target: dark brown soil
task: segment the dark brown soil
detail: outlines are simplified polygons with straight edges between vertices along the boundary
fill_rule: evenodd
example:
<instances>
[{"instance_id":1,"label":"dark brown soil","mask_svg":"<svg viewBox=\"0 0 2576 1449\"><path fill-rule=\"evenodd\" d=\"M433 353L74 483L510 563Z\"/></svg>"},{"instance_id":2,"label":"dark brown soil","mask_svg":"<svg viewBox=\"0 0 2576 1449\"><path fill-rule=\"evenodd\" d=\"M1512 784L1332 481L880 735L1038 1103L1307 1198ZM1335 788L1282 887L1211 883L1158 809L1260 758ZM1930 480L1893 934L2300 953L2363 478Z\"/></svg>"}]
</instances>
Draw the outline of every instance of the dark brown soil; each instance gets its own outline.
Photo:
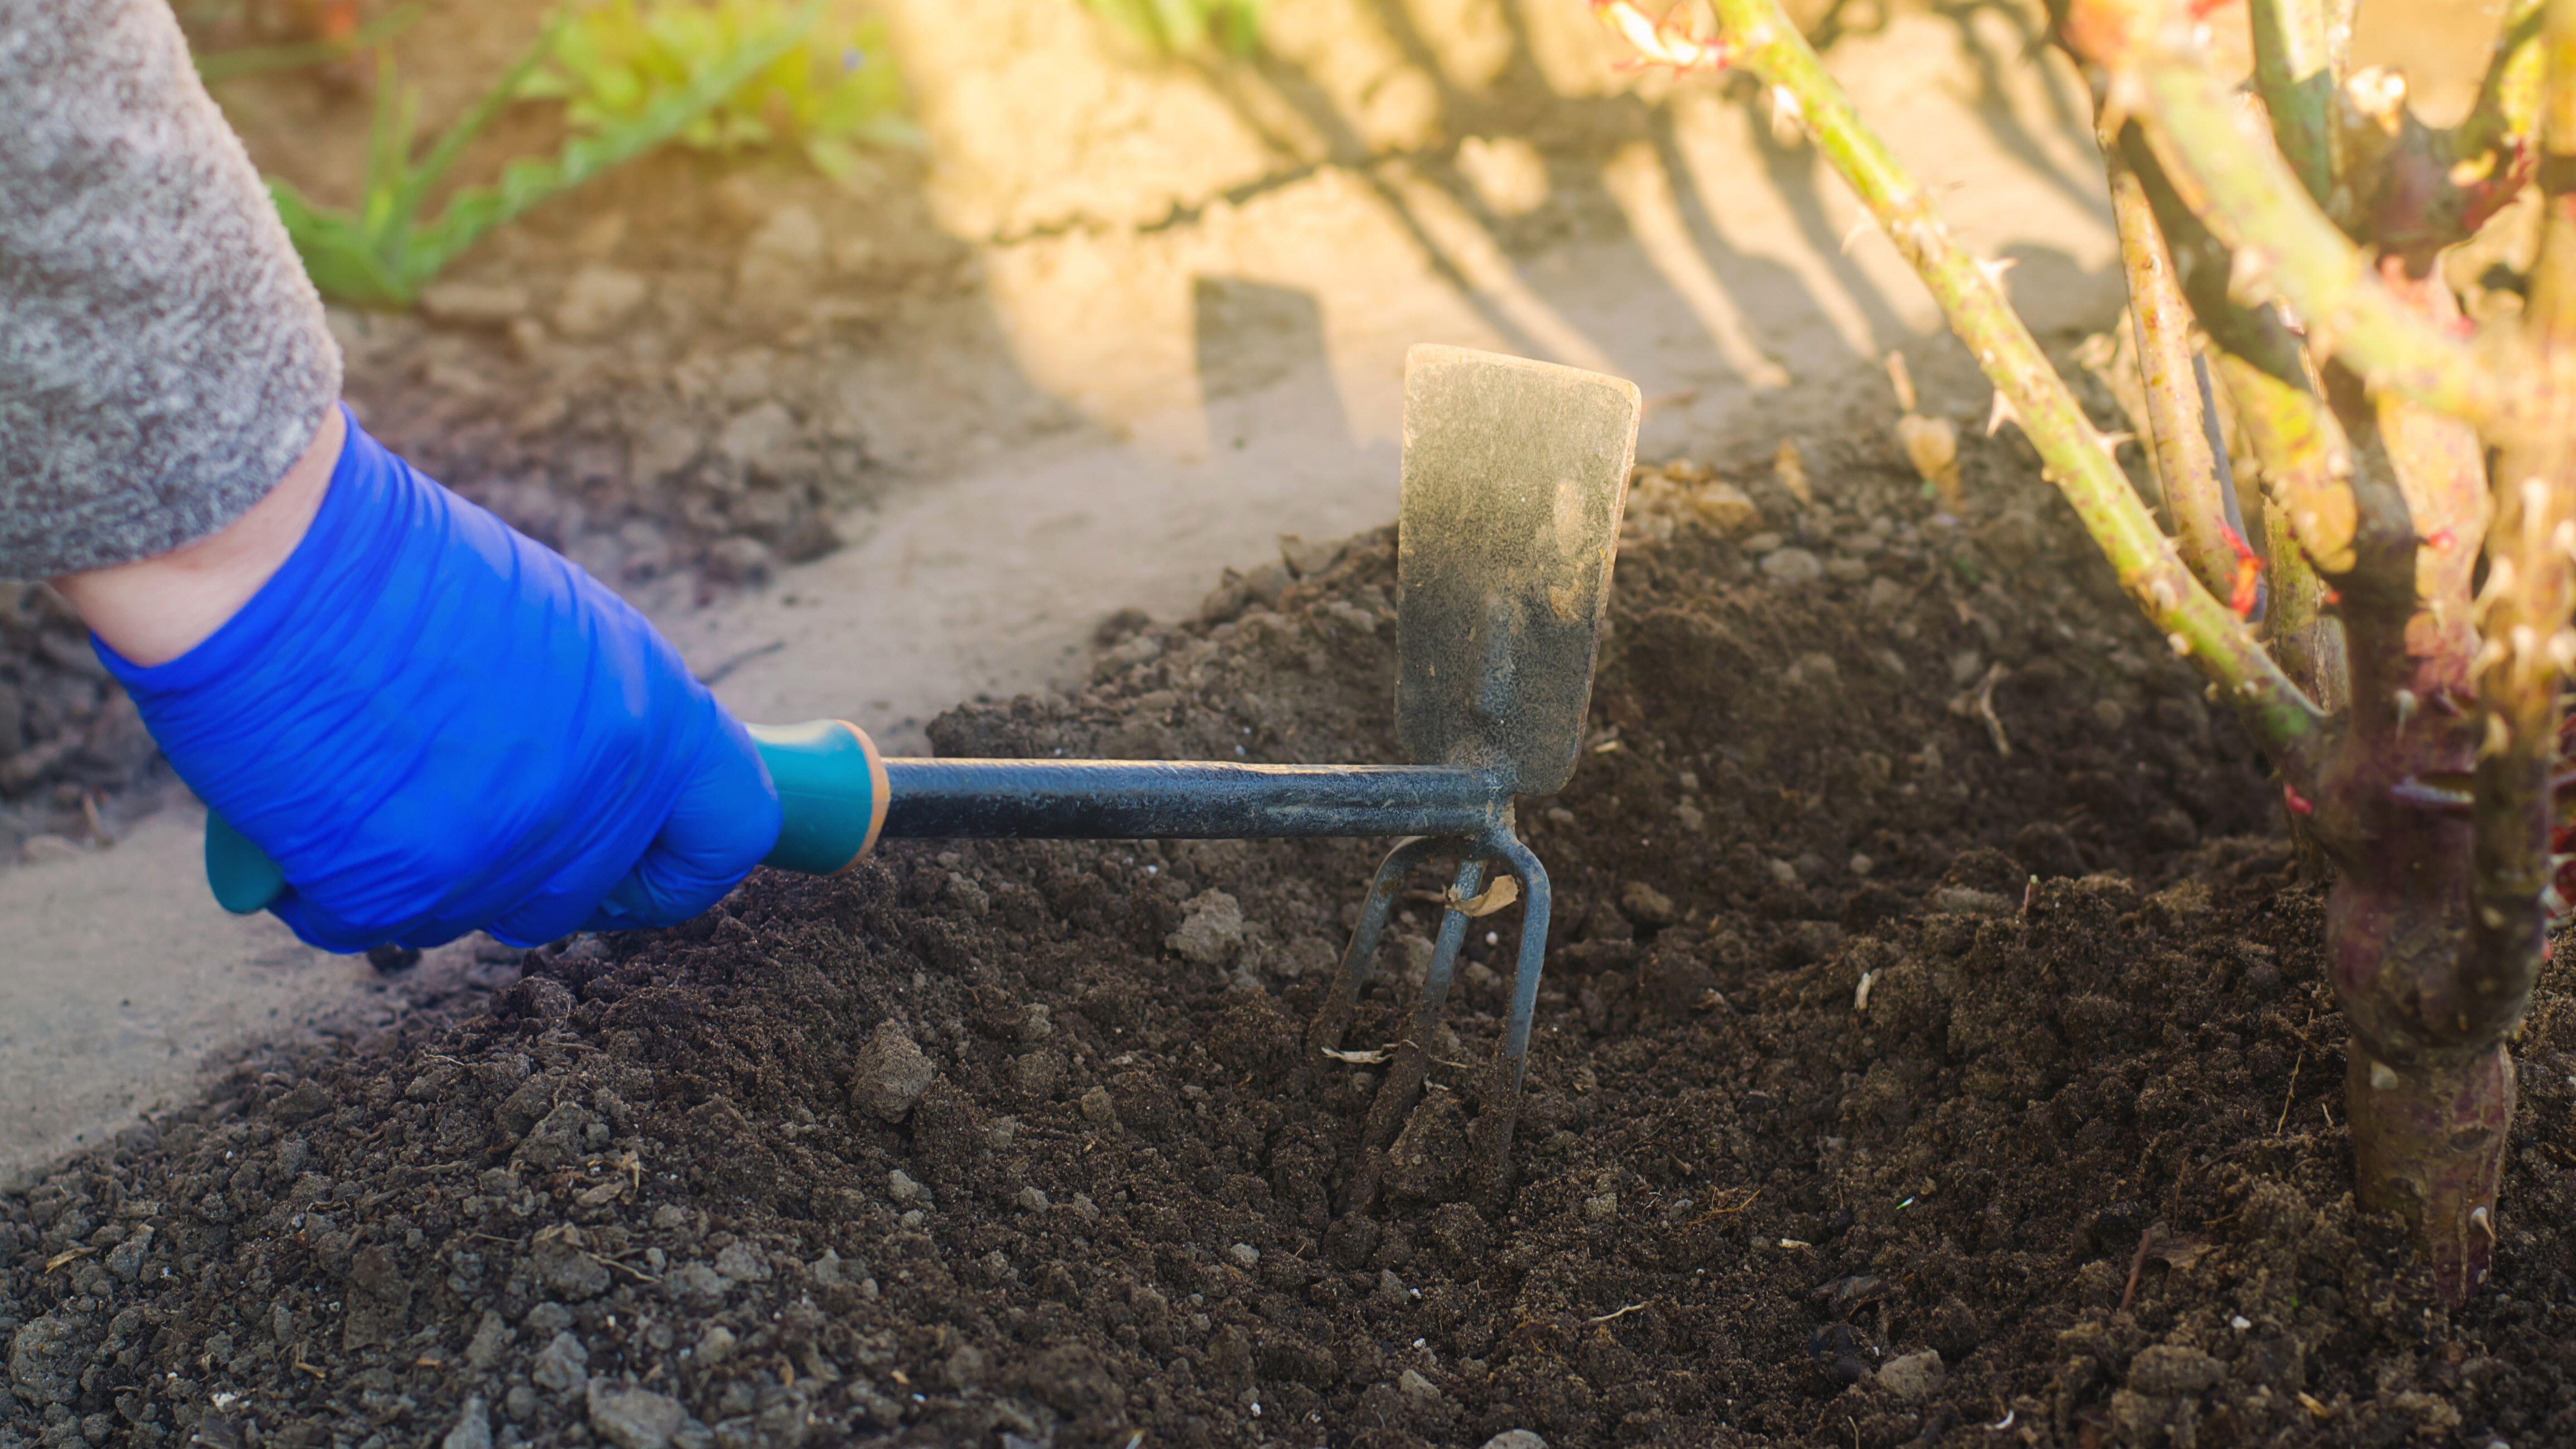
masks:
<instances>
[{"instance_id":1,"label":"dark brown soil","mask_svg":"<svg viewBox=\"0 0 2576 1449\"><path fill-rule=\"evenodd\" d=\"M1810 510L1761 485L1776 536L1729 542L1692 529L1626 550L1591 746L1572 789L1526 812L1561 905L1509 1197L1479 1208L1464 1181L1467 1065L1491 1050L1512 927L1481 937L1374 1215L1341 1212L1374 1074L1301 1051L1373 851L1359 844L904 844L840 880L759 876L720 911L671 934L571 941L519 961L499 950L411 1024L344 1048L245 1064L213 1102L172 1113L0 1203L0 1331L10 1335L0 1443L452 1443L1452 1444L1525 1428L1553 1443L2539 1444L2566 1440L2576 1023L2553 976L2520 1043L2524 1098L2495 1280L2465 1311L2438 1310L2387 1229L2353 1211L2339 1110L2340 1028L2318 970L2319 898L2274 834L2256 762L2122 605L2015 449L1971 453L1990 514L1949 527L1875 453L1810 461L1839 490ZM1114 619L1086 693L952 713L936 729L944 750L1389 759L1392 549L1382 533L1212 595L1207 619L1176 628ZM1782 534L1832 565L1804 586L1755 561ZM1351 1044L1397 1036L1399 992L1375 988ZM1387 964L1418 966L1433 908L1413 905ZM2008 756L1974 706L1991 659L2011 665L1990 696Z\"/></svg>"}]
</instances>

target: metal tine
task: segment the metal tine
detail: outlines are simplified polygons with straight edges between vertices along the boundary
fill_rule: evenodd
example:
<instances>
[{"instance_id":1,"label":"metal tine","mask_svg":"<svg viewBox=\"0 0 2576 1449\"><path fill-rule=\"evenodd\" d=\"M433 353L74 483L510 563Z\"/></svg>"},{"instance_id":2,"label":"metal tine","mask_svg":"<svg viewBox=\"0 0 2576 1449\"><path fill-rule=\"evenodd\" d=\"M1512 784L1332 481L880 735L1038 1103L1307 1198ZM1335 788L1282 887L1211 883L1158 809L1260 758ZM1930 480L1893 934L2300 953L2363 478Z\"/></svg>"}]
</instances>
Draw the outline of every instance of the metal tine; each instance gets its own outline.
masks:
<instances>
[{"instance_id":1,"label":"metal tine","mask_svg":"<svg viewBox=\"0 0 2576 1449\"><path fill-rule=\"evenodd\" d=\"M1542 862L1521 842L1509 833L1500 832L1487 845L1521 881L1525 899L1518 957L1506 1034L1498 1056L1508 1068L1510 1090L1517 1094L1523 1082L1536 998L1543 972L1551 903L1550 883Z\"/></svg>"},{"instance_id":2,"label":"metal tine","mask_svg":"<svg viewBox=\"0 0 2576 1449\"><path fill-rule=\"evenodd\" d=\"M1464 842L1428 836L1402 839L1386 854L1375 875L1340 966L1340 989L1328 995L1308 1031L1306 1045L1310 1055L1340 1048L1356 1005L1370 978L1376 953L1395 900L1410 872L1443 846L1467 848Z\"/></svg>"},{"instance_id":3,"label":"metal tine","mask_svg":"<svg viewBox=\"0 0 2576 1449\"><path fill-rule=\"evenodd\" d=\"M1546 871L1533 853L1507 831L1498 831L1485 845L1522 882L1525 898L1519 953L1506 1032L1483 1076L1478 1114L1470 1133L1470 1172L1477 1194L1489 1211L1500 1209L1512 1176L1510 1153L1524 1078L1535 1003L1543 969L1552 895Z\"/></svg>"},{"instance_id":4,"label":"metal tine","mask_svg":"<svg viewBox=\"0 0 2576 1449\"><path fill-rule=\"evenodd\" d=\"M1475 899L1484 888L1487 857L1473 854L1461 862L1428 966L1417 1012L1413 1037L1427 1049L1431 1033L1435 1030L1452 984L1456 961L1462 947L1470 918L1460 906Z\"/></svg>"},{"instance_id":5,"label":"metal tine","mask_svg":"<svg viewBox=\"0 0 2576 1449\"><path fill-rule=\"evenodd\" d=\"M1486 857L1473 850L1460 862L1408 1037L1397 1045L1385 1077L1372 1101L1362 1132L1362 1154L1345 1203L1345 1211L1364 1212L1375 1203L1385 1170L1385 1151L1402 1129L1421 1096L1428 1073L1430 1040L1437 1026L1469 919L1460 904L1473 899L1482 889L1487 867Z\"/></svg>"}]
</instances>

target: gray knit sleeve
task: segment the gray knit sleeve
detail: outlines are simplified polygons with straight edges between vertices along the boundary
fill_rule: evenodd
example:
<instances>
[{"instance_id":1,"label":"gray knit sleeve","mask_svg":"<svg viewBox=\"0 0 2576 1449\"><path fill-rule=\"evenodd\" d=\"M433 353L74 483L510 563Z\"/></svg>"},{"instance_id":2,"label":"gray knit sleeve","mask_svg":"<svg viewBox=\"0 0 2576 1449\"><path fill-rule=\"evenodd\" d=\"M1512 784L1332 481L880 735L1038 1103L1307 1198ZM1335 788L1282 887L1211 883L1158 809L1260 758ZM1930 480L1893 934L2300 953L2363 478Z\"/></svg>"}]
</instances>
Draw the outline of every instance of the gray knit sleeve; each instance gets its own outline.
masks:
<instances>
[{"instance_id":1,"label":"gray knit sleeve","mask_svg":"<svg viewBox=\"0 0 2576 1449\"><path fill-rule=\"evenodd\" d=\"M319 304L249 157L200 83L167 0L0 0L0 579L40 579L150 556L218 530L256 503L301 454L339 394L342 361Z\"/></svg>"}]
</instances>

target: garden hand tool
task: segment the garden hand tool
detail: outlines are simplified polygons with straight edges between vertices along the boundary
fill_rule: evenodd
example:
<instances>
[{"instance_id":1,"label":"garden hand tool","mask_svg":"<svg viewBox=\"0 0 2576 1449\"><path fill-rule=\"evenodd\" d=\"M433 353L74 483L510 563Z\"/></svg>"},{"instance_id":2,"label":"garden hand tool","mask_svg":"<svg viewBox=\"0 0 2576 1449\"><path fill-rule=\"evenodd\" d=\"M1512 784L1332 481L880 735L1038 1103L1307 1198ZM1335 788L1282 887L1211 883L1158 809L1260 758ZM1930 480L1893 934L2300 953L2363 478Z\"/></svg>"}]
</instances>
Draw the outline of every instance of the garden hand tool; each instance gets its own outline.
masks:
<instances>
[{"instance_id":1,"label":"garden hand tool","mask_svg":"<svg viewBox=\"0 0 2576 1449\"><path fill-rule=\"evenodd\" d=\"M1476 1157L1495 1173L1507 1148L1542 970L1550 898L1546 871L1514 831L1514 798L1554 794L1571 779L1586 712L1642 402L1633 383L1572 368L1453 347L1421 345L1408 352L1400 484L1397 719L1409 766L883 758L860 729L838 720L750 730L783 802L784 826L767 865L814 874L848 869L882 837L1115 839L1403 837L1381 863L1342 961L1340 986L1307 1034L1312 1051L1338 1050L1405 877L1438 857L1457 859L1410 1040L1399 1044L1370 1114L1369 1142L1381 1150L1412 1109L1469 919L1521 897L1525 903L1505 1034L1489 1068ZM207 870L218 901L236 913L262 910L287 886L274 864L216 814L208 816ZM1351 1196L1360 1209L1375 1198L1375 1150Z\"/></svg>"}]
</instances>

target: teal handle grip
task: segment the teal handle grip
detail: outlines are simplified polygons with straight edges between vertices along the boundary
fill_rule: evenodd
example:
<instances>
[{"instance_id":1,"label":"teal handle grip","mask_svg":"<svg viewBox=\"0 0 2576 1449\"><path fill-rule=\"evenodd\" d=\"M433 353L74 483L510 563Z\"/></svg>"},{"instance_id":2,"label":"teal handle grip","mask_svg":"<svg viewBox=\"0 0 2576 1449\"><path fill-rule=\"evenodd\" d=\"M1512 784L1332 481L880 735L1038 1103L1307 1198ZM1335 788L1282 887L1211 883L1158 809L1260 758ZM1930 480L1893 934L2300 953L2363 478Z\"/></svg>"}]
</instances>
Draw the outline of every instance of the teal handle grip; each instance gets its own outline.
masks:
<instances>
[{"instance_id":1,"label":"teal handle grip","mask_svg":"<svg viewBox=\"0 0 2576 1449\"><path fill-rule=\"evenodd\" d=\"M807 874L832 874L854 865L874 844L886 818L889 790L883 760L865 733L845 721L829 720L794 725L746 727L781 798L783 828L764 865ZM205 869L216 900L226 911L247 916L270 907L287 886L281 870L258 846L239 833L219 813L209 811L205 835Z\"/></svg>"},{"instance_id":2,"label":"teal handle grip","mask_svg":"<svg viewBox=\"0 0 2576 1449\"><path fill-rule=\"evenodd\" d=\"M763 863L775 868L813 875L835 874L857 863L876 842L886 819L890 792L885 765L872 741L856 726L844 721L826 720L783 726L747 727L783 804L781 836Z\"/></svg>"},{"instance_id":3,"label":"teal handle grip","mask_svg":"<svg viewBox=\"0 0 2576 1449\"><path fill-rule=\"evenodd\" d=\"M207 818L204 843L205 870L216 901L226 910L239 916L263 911L282 893L286 885L280 868L262 849L240 834L221 814L210 810Z\"/></svg>"}]
</instances>

